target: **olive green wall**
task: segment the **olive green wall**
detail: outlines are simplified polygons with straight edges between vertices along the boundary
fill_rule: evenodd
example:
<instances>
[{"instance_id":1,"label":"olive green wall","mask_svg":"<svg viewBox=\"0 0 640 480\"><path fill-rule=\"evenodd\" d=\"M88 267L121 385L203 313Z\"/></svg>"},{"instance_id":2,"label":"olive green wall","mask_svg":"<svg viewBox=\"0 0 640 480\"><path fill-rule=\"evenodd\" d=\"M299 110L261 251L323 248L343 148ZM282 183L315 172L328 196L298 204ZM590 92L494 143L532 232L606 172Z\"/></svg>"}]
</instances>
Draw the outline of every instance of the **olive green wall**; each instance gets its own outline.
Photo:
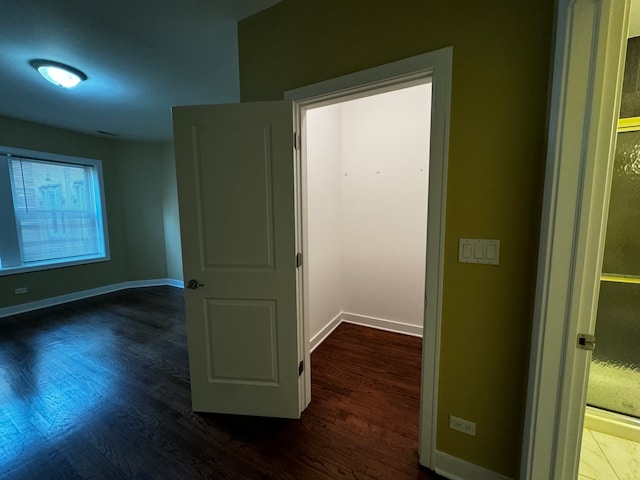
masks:
<instances>
[{"instance_id":1,"label":"olive green wall","mask_svg":"<svg viewBox=\"0 0 640 480\"><path fill-rule=\"evenodd\" d=\"M0 308L7 307L129 281L171 278L182 279L179 247L179 229L174 228L177 223L177 195L175 191L175 166L171 144L164 144L114 141L0 116L0 146L19 148L102 160L111 261L33 272L0 276ZM14 288L28 287L28 294L15 295ZM165 232L165 220L169 226Z\"/></svg>"},{"instance_id":2,"label":"olive green wall","mask_svg":"<svg viewBox=\"0 0 640 480\"><path fill-rule=\"evenodd\" d=\"M545 127L553 17L553 0L537 2L506 0L488 2L417 0L286 0L239 23L239 41L241 96L243 101L282 99L284 91L448 46L453 46L453 82L451 110L441 354L440 367L437 449L507 476L517 477L522 434L538 241L545 151ZM501 239L500 266L457 263L458 238ZM449 413L478 423L475 438L447 428Z\"/></svg>"},{"instance_id":3,"label":"olive green wall","mask_svg":"<svg viewBox=\"0 0 640 480\"><path fill-rule=\"evenodd\" d=\"M124 211L124 231L126 262L126 277L129 281L167 278L175 280L182 280L182 264L180 238L176 173L173 143L116 142L115 152L118 162L118 184Z\"/></svg>"},{"instance_id":4,"label":"olive green wall","mask_svg":"<svg viewBox=\"0 0 640 480\"><path fill-rule=\"evenodd\" d=\"M165 242L163 218L163 198L164 172L160 144L136 142L116 142L115 150L118 160L118 186L120 190L120 199L125 209L124 222L124 229L126 264L126 275L128 280L142 280L152 278L163 278L167 276L167 265L165 253Z\"/></svg>"},{"instance_id":5,"label":"olive green wall","mask_svg":"<svg viewBox=\"0 0 640 480\"><path fill-rule=\"evenodd\" d=\"M176 280L183 280L182 261L179 215L178 206L178 197L174 146L172 142L166 142L161 145L161 159L164 176L163 181L163 217L165 241L165 252L168 278Z\"/></svg>"}]
</instances>

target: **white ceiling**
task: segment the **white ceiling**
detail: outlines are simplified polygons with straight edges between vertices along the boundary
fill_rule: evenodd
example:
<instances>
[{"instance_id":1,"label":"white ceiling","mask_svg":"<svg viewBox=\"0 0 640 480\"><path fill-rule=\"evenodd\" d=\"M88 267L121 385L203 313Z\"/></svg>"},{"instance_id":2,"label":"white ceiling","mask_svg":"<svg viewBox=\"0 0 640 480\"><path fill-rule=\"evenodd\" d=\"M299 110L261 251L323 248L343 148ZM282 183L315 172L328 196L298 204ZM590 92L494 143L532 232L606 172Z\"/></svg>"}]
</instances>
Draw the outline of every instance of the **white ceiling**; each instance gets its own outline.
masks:
<instances>
[{"instance_id":1,"label":"white ceiling","mask_svg":"<svg viewBox=\"0 0 640 480\"><path fill-rule=\"evenodd\" d=\"M155 141L170 140L172 136L170 107L176 105L237 102L239 97L237 42L236 25L238 20L271 6L281 0L120 0L98 1L76 0L0 0L0 114L95 135L97 131L109 132L123 139ZM90 79L72 90L64 90L45 81L27 62L37 57L69 64L85 72ZM640 36L640 0L632 0L630 36Z\"/></svg>"},{"instance_id":2,"label":"white ceiling","mask_svg":"<svg viewBox=\"0 0 640 480\"><path fill-rule=\"evenodd\" d=\"M171 105L237 102L239 98L237 41L237 21L275 4L280 0L116 0L103 1L71 0L0 0L0 114L95 135L98 130L117 134L117 138L152 141L170 140L172 136ZM74 89L66 90L46 82L28 62L36 58L58 61L82 70L90 78Z\"/></svg>"}]
</instances>

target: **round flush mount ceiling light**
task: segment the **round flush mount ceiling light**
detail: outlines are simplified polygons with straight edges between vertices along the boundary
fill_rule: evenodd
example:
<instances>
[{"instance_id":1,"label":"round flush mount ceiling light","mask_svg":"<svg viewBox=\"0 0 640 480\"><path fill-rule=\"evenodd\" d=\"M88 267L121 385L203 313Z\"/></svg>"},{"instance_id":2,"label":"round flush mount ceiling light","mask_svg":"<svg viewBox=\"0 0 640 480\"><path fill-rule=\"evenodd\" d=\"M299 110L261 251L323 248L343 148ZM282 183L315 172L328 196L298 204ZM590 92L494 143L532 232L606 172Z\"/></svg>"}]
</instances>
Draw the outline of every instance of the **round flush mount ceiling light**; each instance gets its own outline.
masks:
<instances>
[{"instance_id":1,"label":"round flush mount ceiling light","mask_svg":"<svg viewBox=\"0 0 640 480\"><path fill-rule=\"evenodd\" d=\"M75 68L58 62L46 60L36 59L29 62L44 78L53 84L67 89L72 88L88 78L83 72Z\"/></svg>"}]
</instances>

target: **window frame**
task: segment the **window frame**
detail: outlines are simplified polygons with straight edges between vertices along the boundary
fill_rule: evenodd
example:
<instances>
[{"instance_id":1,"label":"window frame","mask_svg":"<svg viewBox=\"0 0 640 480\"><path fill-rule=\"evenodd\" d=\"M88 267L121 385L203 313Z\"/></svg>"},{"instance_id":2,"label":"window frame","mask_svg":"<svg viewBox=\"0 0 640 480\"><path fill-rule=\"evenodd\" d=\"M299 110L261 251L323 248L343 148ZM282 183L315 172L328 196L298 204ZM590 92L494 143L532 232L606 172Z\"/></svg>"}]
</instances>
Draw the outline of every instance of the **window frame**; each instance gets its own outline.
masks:
<instances>
[{"instance_id":1,"label":"window frame","mask_svg":"<svg viewBox=\"0 0 640 480\"><path fill-rule=\"evenodd\" d=\"M99 203L95 211L99 213L98 224L98 230L103 248L101 254L95 256L67 257L60 259L39 261L12 267L0 267L0 277L10 275L103 262L111 260L110 253L107 220L107 212L103 177L102 160L45 152L2 146L0 150L0 170L6 169L6 176L0 171L0 182L7 182L9 187L9 196L11 200L11 207L0 213L0 222L13 220L14 226L16 222L16 215L13 200L13 192L10 181L10 159L21 159L42 162L56 163L87 166L92 168L94 176L95 200ZM19 243L17 226L13 229L0 227L0 237L3 231L10 231L5 235L10 236L12 230L16 232L15 241ZM17 255L21 256L20 248Z\"/></svg>"}]
</instances>

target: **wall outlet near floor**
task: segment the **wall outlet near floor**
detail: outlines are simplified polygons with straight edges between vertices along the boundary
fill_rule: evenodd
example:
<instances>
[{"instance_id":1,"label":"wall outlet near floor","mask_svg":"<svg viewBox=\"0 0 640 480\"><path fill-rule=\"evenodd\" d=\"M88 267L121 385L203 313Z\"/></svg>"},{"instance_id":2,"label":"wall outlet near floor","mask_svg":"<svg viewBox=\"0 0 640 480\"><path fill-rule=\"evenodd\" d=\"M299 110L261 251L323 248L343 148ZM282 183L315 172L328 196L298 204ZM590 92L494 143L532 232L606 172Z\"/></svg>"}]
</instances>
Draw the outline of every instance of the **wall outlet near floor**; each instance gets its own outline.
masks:
<instances>
[{"instance_id":1,"label":"wall outlet near floor","mask_svg":"<svg viewBox=\"0 0 640 480\"><path fill-rule=\"evenodd\" d=\"M15 288L14 292L16 295L20 294L24 294L28 292L28 288L26 287Z\"/></svg>"},{"instance_id":2,"label":"wall outlet near floor","mask_svg":"<svg viewBox=\"0 0 640 480\"><path fill-rule=\"evenodd\" d=\"M457 417L453 415L450 415L449 424L450 428L472 436L476 436L476 423Z\"/></svg>"}]
</instances>

